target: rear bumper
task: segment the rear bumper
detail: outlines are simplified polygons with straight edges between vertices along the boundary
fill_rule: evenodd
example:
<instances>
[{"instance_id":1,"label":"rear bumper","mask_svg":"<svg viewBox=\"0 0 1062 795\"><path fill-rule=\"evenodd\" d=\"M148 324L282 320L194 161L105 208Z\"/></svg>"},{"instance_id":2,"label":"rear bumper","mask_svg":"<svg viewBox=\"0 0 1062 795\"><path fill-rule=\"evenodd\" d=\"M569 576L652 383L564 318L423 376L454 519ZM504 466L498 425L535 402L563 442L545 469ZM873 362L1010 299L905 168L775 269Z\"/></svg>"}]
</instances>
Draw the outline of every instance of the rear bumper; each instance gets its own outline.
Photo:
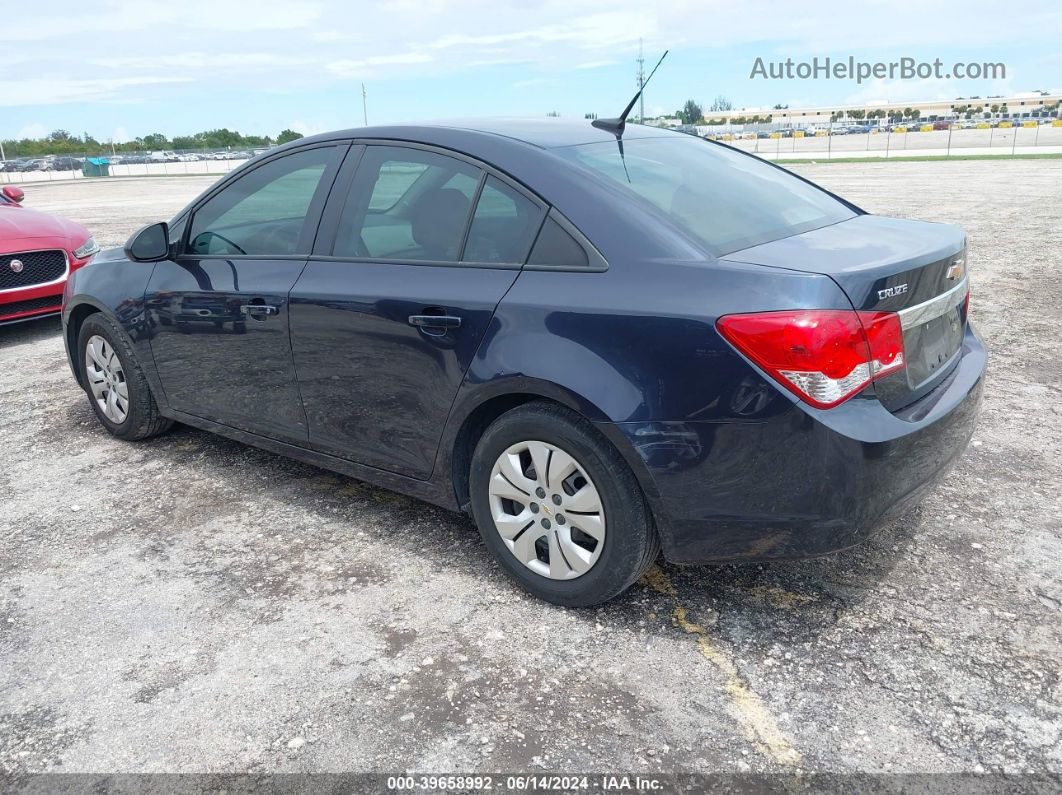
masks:
<instances>
[{"instance_id":1,"label":"rear bumper","mask_svg":"<svg viewBox=\"0 0 1062 795\"><path fill-rule=\"evenodd\" d=\"M975 332L968 326L959 363L939 387L902 413L892 415L873 396L859 397L828 411L816 410L787 397L773 387L756 413L722 422L618 423L605 430L624 439L644 466L640 474L656 516L666 557L675 563L808 557L836 551L864 541L886 518L915 504L966 448L975 428L981 402L986 352Z\"/></svg>"}]
</instances>

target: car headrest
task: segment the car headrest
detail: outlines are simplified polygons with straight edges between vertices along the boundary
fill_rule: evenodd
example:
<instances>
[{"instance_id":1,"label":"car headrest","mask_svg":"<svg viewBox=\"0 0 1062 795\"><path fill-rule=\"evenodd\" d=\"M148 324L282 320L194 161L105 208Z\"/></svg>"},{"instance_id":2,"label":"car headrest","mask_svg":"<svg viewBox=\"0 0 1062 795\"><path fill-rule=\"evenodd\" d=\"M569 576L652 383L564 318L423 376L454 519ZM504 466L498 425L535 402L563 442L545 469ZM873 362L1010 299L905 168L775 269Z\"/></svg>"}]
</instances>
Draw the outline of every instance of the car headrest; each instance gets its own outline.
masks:
<instances>
[{"instance_id":1,"label":"car headrest","mask_svg":"<svg viewBox=\"0 0 1062 795\"><path fill-rule=\"evenodd\" d=\"M686 185L681 185L676 190L672 198L670 209L672 214L692 224L698 217L704 213L706 204L705 198Z\"/></svg>"},{"instance_id":2,"label":"car headrest","mask_svg":"<svg viewBox=\"0 0 1062 795\"><path fill-rule=\"evenodd\" d=\"M432 259L445 260L456 259L471 201L460 191L453 188L436 188L426 192L418 198L411 211L412 236L415 242L424 249Z\"/></svg>"}]
</instances>

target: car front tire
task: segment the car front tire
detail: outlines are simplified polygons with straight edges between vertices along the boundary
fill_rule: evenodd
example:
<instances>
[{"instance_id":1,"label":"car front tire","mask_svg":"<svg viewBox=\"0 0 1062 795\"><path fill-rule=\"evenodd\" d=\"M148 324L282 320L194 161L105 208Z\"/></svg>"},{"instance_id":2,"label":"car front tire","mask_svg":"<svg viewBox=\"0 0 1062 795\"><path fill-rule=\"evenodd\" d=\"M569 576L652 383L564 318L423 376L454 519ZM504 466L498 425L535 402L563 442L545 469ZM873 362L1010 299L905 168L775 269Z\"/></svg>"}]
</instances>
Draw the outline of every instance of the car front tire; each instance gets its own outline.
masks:
<instances>
[{"instance_id":1,"label":"car front tire","mask_svg":"<svg viewBox=\"0 0 1062 795\"><path fill-rule=\"evenodd\" d=\"M82 383L94 412L101 423L112 435L127 440L140 440L163 433L174 423L161 415L131 346L114 321L99 312L87 318L79 331L77 351Z\"/></svg>"},{"instance_id":2,"label":"car front tire","mask_svg":"<svg viewBox=\"0 0 1062 795\"><path fill-rule=\"evenodd\" d=\"M484 541L509 576L530 593L546 601L568 607L590 607L613 598L639 579L659 555L659 543L650 512L635 476L616 450L584 418L557 404L535 402L511 410L490 424L477 444L472 459L469 482L473 516Z\"/></svg>"}]
</instances>

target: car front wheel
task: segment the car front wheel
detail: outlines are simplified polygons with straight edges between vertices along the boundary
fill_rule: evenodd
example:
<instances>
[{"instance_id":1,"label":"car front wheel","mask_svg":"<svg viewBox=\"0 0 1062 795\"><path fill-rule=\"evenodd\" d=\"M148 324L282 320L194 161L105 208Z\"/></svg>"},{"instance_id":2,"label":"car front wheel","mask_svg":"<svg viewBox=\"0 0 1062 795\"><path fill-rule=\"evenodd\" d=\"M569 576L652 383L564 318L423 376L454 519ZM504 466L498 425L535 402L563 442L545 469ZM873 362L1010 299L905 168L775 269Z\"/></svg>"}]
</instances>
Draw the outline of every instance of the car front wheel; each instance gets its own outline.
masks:
<instances>
[{"instance_id":1,"label":"car front wheel","mask_svg":"<svg viewBox=\"0 0 1062 795\"><path fill-rule=\"evenodd\" d=\"M616 450L584 419L559 405L534 402L505 413L486 430L476 446L470 472L471 501L475 521L486 544L510 576L531 593L547 601L570 607L590 606L604 602L625 590L643 574L659 553L659 546L650 513L636 479Z\"/></svg>"},{"instance_id":2,"label":"car front wheel","mask_svg":"<svg viewBox=\"0 0 1062 795\"><path fill-rule=\"evenodd\" d=\"M113 435L128 440L138 440L159 434L171 427L172 421L161 416L157 405L131 347L114 322L98 312L86 319L79 332L78 359L81 368L82 382L96 416L104 427Z\"/></svg>"}]
</instances>

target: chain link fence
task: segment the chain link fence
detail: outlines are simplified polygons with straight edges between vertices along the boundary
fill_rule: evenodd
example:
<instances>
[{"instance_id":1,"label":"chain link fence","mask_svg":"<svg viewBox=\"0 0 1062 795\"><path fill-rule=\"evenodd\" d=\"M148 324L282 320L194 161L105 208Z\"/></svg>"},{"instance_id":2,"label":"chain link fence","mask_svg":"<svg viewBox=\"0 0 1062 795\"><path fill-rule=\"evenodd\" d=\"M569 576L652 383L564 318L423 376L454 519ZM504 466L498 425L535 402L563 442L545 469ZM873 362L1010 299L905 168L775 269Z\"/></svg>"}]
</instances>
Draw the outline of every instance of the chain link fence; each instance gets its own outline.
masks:
<instances>
[{"instance_id":1,"label":"chain link fence","mask_svg":"<svg viewBox=\"0 0 1062 795\"><path fill-rule=\"evenodd\" d=\"M769 159L885 158L890 157L996 155L1042 153L1062 153L1062 119L919 121L882 125L837 122L806 127L760 124L729 127L695 127L697 133Z\"/></svg>"},{"instance_id":2,"label":"chain link fence","mask_svg":"<svg viewBox=\"0 0 1062 795\"><path fill-rule=\"evenodd\" d=\"M878 125L839 122L802 127L765 124L687 127L683 130L697 134L773 160L798 159L869 158L1047 153L1062 153L1062 119L1041 119L933 121ZM76 155L12 157L0 162L0 184L22 184L88 178L199 175L220 175L230 171L265 149L224 151L192 150L149 152L117 151Z\"/></svg>"},{"instance_id":3,"label":"chain link fence","mask_svg":"<svg viewBox=\"0 0 1062 795\"><path fill-rule=\"evenodd\" d=\"M155 152L127 152L119 151L14 158L6 151L7 158L0 166L0 184L22 184L75 179L95 178L99 176L124 177L197 175L219 175L229 172L265 149L223 151L187 150Z\"/></svg>"}]
</instances>

